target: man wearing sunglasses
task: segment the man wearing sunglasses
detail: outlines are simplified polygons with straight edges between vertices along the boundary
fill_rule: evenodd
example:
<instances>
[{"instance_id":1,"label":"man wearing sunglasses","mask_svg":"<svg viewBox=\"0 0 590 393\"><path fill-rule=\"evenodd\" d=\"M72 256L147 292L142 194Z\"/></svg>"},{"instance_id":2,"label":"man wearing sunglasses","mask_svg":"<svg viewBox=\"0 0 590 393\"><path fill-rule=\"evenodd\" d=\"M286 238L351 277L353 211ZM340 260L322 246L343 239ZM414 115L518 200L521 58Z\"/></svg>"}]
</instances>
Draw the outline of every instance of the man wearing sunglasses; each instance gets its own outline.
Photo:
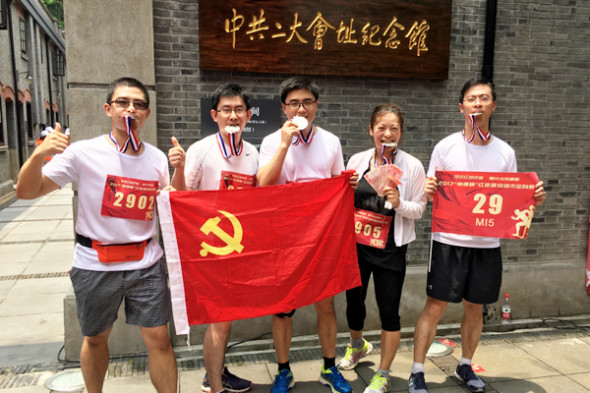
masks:
<instances>
[{"instance_id":1,"label":"man wearing sunglasses","mask_svg":"<svg viewBox=\"0 0 590 393\"><path fill-rule=\"evenodd\" d=\"M54 131L47 136L21 168L16 189L17 198L34 199L60 188L71 182L76 182L78 187L78 214L76 222L76 245L73 264L70 275L75 292L78 318L83 336L80 361L87 393L101 393L109 361L108 340L121 303L125 301L126 319L128 324L138 325L147 348L151 381L159 393L175 393L177 389L177 363L169 338L167 325L170 315L170 298L162 250L157 241L152 241L157 231L154 216L155 197L159 190L169 185L168 165L165 154L155 147L140 140L141 130L150 113L148 92L141 82L132 78L122 78L111 83L103 110L112 122L108 134L68 145L69 139L57 123ZM54 158L43 167L44 158L55 154Z\"/></svg>"},{"instance_id":2,"label":"man wearing sunglasses","mask_svg":"<svg viewBox=\"0 0 590 393\"><path fill-rule=\"evenodd\" d=\"M213 94L210 113L218 128L217 133L206 137L192 144L186 153L174 136L171 140L174 146L169 150L168 157L171 165L175 168L171 184L178 190L214 190L237 189L255 186L258 160L258 152L254 146L242 139L244 127L252 116L249 97L242 87L234 83L227 83L217 88ZM245 392L251 389L253 382L238 377L230 372L224 365L225 351L230 335L231 321L210 324L207 328L203 343L203 355L207 372L202 383L201 390L208 392Z\"/></svg>"}]
</instances>

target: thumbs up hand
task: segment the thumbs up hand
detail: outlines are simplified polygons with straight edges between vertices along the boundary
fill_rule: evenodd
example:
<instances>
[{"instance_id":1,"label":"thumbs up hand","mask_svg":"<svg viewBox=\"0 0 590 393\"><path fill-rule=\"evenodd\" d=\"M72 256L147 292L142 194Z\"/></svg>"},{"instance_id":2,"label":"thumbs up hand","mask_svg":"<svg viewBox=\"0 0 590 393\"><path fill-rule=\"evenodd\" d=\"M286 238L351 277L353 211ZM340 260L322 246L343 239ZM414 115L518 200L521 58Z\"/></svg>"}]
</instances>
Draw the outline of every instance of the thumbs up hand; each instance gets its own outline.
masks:
<instances>
[{"instance_id":1,"label":"thumbs up hand","mask_svg":"<svg viewBox=\"0 0 590 393\"><path fill-rule=\"evenodd\" d=\"M171 139L173 147L169 149L168 156L169 161L171 166L175 168L183 168L185 164L185 159L186 155L184 150L179 143L176 137L172 136Z\"/></svg>"},{"instance_id":2,"label":"thumbs up hand","mask_svg":"<svg viewBox=\"0 0 590 393\"><path fill-rule=\"evenodd\" d=\"M61 132L62 126L56 122L54 131L49 133L45 138L41 144L36 148L36 153L45 157L52 156L61 153L65 150L69 143L69 139L66 135Z\"/></svg>"}]
</instances>

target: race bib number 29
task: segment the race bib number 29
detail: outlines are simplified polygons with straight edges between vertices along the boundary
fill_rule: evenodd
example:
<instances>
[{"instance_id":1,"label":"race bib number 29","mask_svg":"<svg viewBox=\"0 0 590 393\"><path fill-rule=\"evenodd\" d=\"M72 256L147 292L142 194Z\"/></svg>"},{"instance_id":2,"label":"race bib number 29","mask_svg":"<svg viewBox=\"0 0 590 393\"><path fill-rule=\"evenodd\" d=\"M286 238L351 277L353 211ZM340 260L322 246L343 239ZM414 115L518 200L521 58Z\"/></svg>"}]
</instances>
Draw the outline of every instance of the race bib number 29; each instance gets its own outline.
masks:
<instances>
[{"instance_id":1,"label":"race bib number 29","mask_svg":"<svg viewBox=\"0 0 590 393\"><path fill-rule=\"evenodd\" d=\"M531 224L536 204L534 197L535 186L539 180L536 174L531 172L512 173L437 171L436 176L438 183L438 189L433 200L432 223L432 231L475 236L482 236L513 239L526 239Z\"/></svg>"},{"instance_id":2,"label":"race bib number 29","mask_svg":"<svg viewBox=\"0 0 590 393\"><path fill-rule=\"evenodd\" d=\"M158 181L149 181L123 177L112 175L107 175L102 203L101 215L120 218L151 221L153 219L156 200L156 195L158 187Z\"/></svg>"}]
</instances>

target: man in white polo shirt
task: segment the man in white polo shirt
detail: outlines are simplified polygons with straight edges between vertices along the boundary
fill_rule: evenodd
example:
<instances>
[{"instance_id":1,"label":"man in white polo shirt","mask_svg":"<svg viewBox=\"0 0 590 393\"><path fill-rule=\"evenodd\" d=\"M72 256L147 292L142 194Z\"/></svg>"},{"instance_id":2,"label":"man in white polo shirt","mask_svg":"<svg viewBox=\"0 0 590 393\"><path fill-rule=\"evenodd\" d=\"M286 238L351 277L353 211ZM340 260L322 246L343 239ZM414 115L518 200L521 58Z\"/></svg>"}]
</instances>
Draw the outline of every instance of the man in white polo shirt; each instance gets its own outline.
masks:
<instances>
[{"instance_id":1,"label":"man in white polo shirt","mask_svg":"<svg viewBox=\"0 0 590 393\"><path fill-rule=\"evenodd\" d=\"M242 139L243 129L252 116L251 108L248 96L241 86L234 83L228 83L221 86L213 93L211 115L218 127L217 133L206 137L192 144L186 153L173 137L174 147L169 150L168 156L171 164L175 169L171 184L178 190L212 190L235 189L255 186L258 160L258 152L254 146ZM203 391L222 392L245 392L251 389L252 382L238 377L228 371L224 364L225 351L230 335L231 321L210 324L207 328L203 344L203 355L207 371L201 387Z\"/></svg>"}]
</instances>

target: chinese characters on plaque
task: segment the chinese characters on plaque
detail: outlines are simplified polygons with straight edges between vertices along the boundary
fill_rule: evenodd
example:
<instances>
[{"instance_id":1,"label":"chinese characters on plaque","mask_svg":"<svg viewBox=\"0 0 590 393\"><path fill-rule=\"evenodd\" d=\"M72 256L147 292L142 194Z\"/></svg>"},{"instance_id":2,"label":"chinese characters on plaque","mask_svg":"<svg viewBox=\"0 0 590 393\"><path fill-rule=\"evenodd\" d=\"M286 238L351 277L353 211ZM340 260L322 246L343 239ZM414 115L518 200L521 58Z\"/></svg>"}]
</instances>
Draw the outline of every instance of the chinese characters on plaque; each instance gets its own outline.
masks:
<instances>
[{"instance_id":1,"label":"chinese characters on plaque","mask_svg":"<svg viewBox=\"0 0 590 393\"><path fill-rule=\"evenodd\" d=\"M392 77L399 78L446 79L448 71L451 12L451 0L403 2L389 0L350 2L331 0L321 2L311 1L293 1L236 0L222 3L199 2L199 19L200 65L202 69L248 71L259 72Z\"/></svg>"}]
</instances>

